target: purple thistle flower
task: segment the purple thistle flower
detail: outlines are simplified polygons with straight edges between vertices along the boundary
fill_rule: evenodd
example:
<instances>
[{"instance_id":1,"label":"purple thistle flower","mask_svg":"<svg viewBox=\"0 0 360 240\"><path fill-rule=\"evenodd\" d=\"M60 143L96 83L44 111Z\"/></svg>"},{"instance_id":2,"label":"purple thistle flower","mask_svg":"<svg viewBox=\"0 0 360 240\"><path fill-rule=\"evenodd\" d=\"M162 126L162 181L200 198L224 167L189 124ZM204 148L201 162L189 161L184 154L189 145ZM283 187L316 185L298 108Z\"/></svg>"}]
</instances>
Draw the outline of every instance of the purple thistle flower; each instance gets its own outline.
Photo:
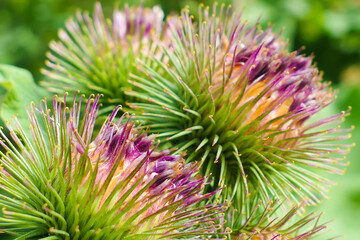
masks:
<instances>
[{"instance_id":1,"label":"purple thistle flower","mask_svg":"<svg viewBox=\"0 0 360 240\"><path fill-rule=\"evenodd\" d=\"M54 98L52 108L48 108L46 101L41 102L39 109L32 104L29 112L31 137L26 135L15 117L13 121L14 127L7 123L14 145L1 130L2 139L0 143L7 153L2 152L0 180L2 190L0 204L3 210L3 215L0 219L0 226L3 231L19 238L34 239L114 239L203 238L211 237L221 239L229 232L222 229L225 205L210 204L207 200L217 192L202 194L203 187L209 182L198 174L199 163L186 163L181 155L170 155L171 150L157 151L153 145L155 136L142 134L126 114L116 120L119 107L115 109L105 122L97 135L93 136L94 125L100 108L99 95L88 99L85 107L81 107L82 95L78 101L75 96L72 106L67 106L66 94L63 100ZM79 113L84 108L84 114Z\"/></svg>"},{"instance_id":2,"label":"purple thistle flower","mask_svg":"<svg viewBox=\"0 0 360 240\"><path fill-rule=\"evenodd\" d=\"M130 73L136 72L134 65L136 57L142 59L151 51L154 51L152 41L153 37L162 39L166 39L167 34L166 27L163 23L164 13L160 8L155 6L152 9L140 7L136 8L127 6L122 10L115 8L111 19L105 18L100 3L96 3L94 12L92 16L87 13L77 12L75 17L68 20L65 25L65 29L59 30L59 40L50 42L50 51L47 55L46 69L42 69L42 73L46 75L46 79L41 83L52 92L62 94L66 91L74 93L78 90L89 95L95 92L105 94L106 100L101 102L107 105L116 104L109 107L110 111L118 104L124 104L123 92L129 85L127 81Z\"/></svg>"},{"instance_id":3,"label":"purple thistle flower","mask_svg":"<svg viewBox=\"0 0 360 240\"><path fill-rule=\"evenodd\" d=\"M323 82L318 70L312 63L312 57L299 55L300 51L287 52L285 43L270 29L263 31L256 26L250 27L222 5L220 11L215 4L212 12L208 7L199 9L199 23L194 23L188 9L183 10L180 19L168 21L172 42L171 46L160 41L156 42L170 61L165 65L152 55L138 67L147 75L132 76L133 89L126 92L127 95L137 97L137 101L129 102L130 111L136 113L136 117L165 143L169 142L180 151L188 150L188 161L202 159L201 169L204 175L212 173L215 178L214 184L207 190L211 191L220 186L227 186L221 197L230 200L235 208L242 209L244 203L250 197L255 203L260 199L265 203L275 199L286 199L284 206L305 202L308 206L319 203L322 197L326 197L328 189L334 182L322 176L318 169L328 173L342 174L347 163L342 155L348 152L351 145L337 142L349 138L348 129L341 129L338 125L350 111L345 111L321 120L316 121L311 117L334 101L335 95L328 83Z\"/></svg>"}]
</instances>

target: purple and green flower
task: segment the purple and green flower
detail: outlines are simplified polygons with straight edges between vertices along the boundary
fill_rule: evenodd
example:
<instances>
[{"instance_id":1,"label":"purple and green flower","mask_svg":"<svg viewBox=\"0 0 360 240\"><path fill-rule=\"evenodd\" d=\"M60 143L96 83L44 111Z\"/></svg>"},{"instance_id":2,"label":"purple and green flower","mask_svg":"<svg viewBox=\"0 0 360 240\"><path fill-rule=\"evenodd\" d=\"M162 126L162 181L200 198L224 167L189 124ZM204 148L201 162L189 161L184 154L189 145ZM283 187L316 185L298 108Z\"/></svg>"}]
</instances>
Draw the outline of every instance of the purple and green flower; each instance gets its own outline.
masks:
<instances>
[{"instance_id":1,"label":"purple and green flower","mask_svg":"<svg viewBox=\"0 0 360 240\"><path fill-rule=\"evenodd\" d=\"M81 213L92 214L108 223L115 219L123 224L110 237L127 238L167 238L225 236L230 236L225 226L229 226L233 231L231 239L309 239L326 226L318 223L318 217L311 214L290 223L296 213L303 212L305 206L319 204L335 182L325 176L329 173L342 174L347 164L344 156L352 146L343 142L350 137L349 130L338 126L349 113L350 109L333 116L319 117L319 112L335 101L336 94L313 63L313 57L301 54L301 49L290 53L286 43L270 28L263 30L256 24L251 26L223 5L199 9L197 23L186 7L179 16L170 16L163 22L164 15L159 7L114 9L112 20L105 18L98 3L92 16L80 12L66 23L66 29L59 32L60 41L51 43L43 85L55 93L71 92L100 93L105 95L105 102L96 98L83 109L74 101L68 117L65 108L67 100L54 102L54 116L49 115L47 107L42 105L39 111L44 117L48 142L41 133L34 115L30 112L39 159L46 159L46 167L67 182L54 190L72 193L71 203L84 207ZM102 116L119 104L123 104L140 124L137 128L127 115L115 121L117 107L94 138L92 133L97 115ZM15 154L33 157L29 149ZM92 227L78 219L80 229ZM52 199L65 201L68 197L60 195ZM155 148L152 143L156 136L160 140ZM22 142L13 134L21 150ZM98 101L106 106L99 111ZM79 199L88 199L86 204L80 204ZM282 202L274 209L273 202ZM47 144L49 153L41 148ZM214 181L205 180L211 175ZM84 110L84 119L79 117ZM224 205L215 205L216 200ZM227 211L224 204L231 206ZM55 158L60 153L63 158ZM53 178L57 184L61 181Z\"/></svg>"},{"instance_id":2,"label":"purple and green flower","mask_svg":"<svg viewBox=\"0 0 360 240\"><path fill-rule=\"evenodd\" d=\"M156 151L154 144L155 136L140 131L126 114L117 119L118 106L104 123L99 133L94 137L93 130L100 107L99 96L87 98L84 113L80 113L82 97L74 97L73 104L68 106L66 96L62 99L54 98L52 108L48 107L46 101L42 101L38 108L32 103L28 110L31 136L27 135L15 117L12 124L7 123L12 141L1 131L2 139L0 143L5 150L1 153L0 194L0 204L3 214L0 218L0 229L18 239L156 239L189 238L193 237L223 239L229 230L223 229L225 205L209 202L209 198L217 192L202 194L203 189L209 180L198 173L199 163L186 163L182 155L170 155L171 150Z\"/></svg>"},{"instance_id":3,"label":"purple and green flower","mask_svg":"<svg viewBox=\"0 0 360 240\"><path fill-rule=\"evenodd\" d=\"M336 183L324 177L324 172L342 174L347 163L343 155L349 151L350 145L338 142L349 137L349 129L341 129L339 125L350 111L346 111L320 120L313 120L312 116L316 114L334 101L336 93L329 87L329 83L323 82L318 70L312 62L312 57L300 56L300 51L288 52L285 43L270 28L264 31L256 25L251 27L223 5L219 8L215 4L213 9L199 7L198 23L194 21L188 9L184 9L179 19L168 21L172 44L156 41L159 47L169 61L165 63L151 55L144 61L139 60L139 68L146 76L133 74L130 81L132 89L125 92L127 96L136 98L137 101L128 101L129 108L151 133L156 133L164 146L170 143L178 152L188 151L188 161L201 159L202 174L207 175L212 173L215 180L207 191L212 191L219 186L228 186L222 193L221 198L230 200L235 208L241 209L250 197L254 203L260 200L264 203L277 199L284 200L284 206L305 202L307 206L319 203L322 198L327 196L328 189Z\"/></svg>"},{"instance_id":4,"label":"purple and green flower","mask_svg":"<svg viewBox=\"0 0 360 240\"><path fill-rule=\"evenodd\" d=\"M163 23L164 14L160 7L147 8L139 7L129 7L127 6L123 9L115 8L111 19L105 17L100 3L96 3L93 16L86 12L77 12L75 17L68 20L65 25L65 29L59 29L59 40L50 42L50 50L47 54L46 68L42 69L42 72L47 78L41 83L52 92L58 94L64 94L65 91L73 93L79 90L83 93L89 95L95 92L104 94L106 98L102 101L105 106L109 106L107 111L111 111L116 105L125 103L124 99L123 90L129 86L128 82L129 74L138 71L134 64L137 58L143 59L150 52L154 51L152 42L152 38L167 39L167 28Z\"/></svg>"}]
</instances>

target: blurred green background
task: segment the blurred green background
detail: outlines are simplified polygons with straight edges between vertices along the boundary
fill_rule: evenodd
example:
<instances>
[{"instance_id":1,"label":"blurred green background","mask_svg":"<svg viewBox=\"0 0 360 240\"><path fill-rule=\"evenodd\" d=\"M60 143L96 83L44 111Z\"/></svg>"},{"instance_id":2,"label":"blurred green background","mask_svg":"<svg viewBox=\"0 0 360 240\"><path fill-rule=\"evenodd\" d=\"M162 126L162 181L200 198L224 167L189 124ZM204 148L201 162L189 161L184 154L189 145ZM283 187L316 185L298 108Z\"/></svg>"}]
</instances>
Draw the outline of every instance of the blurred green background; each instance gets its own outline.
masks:
<instances>
[{"instance_id":1,"label":"blurred green background","mask_svg":"<svg viewBox=\"0 0 360 240\"><path fill-rule=\"evenodd\" d=\"M260 24L266 27L270 21L275 31L279 31L284 27L282 37L289 40L289 50L299 49L302 45L307 47L303 52L308 55L314 53L317 65L324 73L324 79L333 82L334 89L339 89L338 100L324 111L324 115L335 114L352 106L352 113L343 126L358 126L353 132L352 142L360 143L360 0L274 0L270 1L262 0L229 0L217 2L231 4L233 11L242 12L243 18L254 22L260 17ZM10 64L25 68L31 71L36 80L41 79L40 68L44 66L45 56L50 41L57 38L57 30L64 26L64 21L78 9L82 9L92 11L95 1L91 0L0 0L0 63ZM324 220L336 219L336 222L330 224L332 231L327 234L330 236L345 235L346 239L360 239L360 173L359 148L355 147L347 157L351 164L345 176L330 176L340 183L334 188L331 194L332 200L325 200L320 207L325 213ZM130 0L131 5L137 5L141 2L146 6L161 5L165 13L178 12L186 5L195 10L200 1L192 1L151 0L147 1ZM112 0L101 1L105 12L110 13L116 1ZM201 1L206 4L212 4L213 1ZM119 1L120 7L125 1ZM324 235L319 239L325 239Z\"/></svg>"}]
</instances>

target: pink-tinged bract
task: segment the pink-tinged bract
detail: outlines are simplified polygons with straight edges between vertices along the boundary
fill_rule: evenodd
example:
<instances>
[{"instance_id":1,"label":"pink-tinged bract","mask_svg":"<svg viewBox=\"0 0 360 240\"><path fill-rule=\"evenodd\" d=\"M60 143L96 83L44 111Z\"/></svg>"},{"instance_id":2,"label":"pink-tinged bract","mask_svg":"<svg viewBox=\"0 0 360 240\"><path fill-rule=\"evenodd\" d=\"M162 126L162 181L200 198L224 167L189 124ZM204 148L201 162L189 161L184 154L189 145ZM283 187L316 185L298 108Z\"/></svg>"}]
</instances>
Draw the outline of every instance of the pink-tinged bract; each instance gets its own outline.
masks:
<instances>
[{"instance_id":1,"label":"pink-tinged bract","mask_svg":"<svg viewBox=\"0 0 360 240\"><path fill-rule=\"evenodd\" d=\"M222 239L228 234L228 230L223 229L225 206L208 201L216 192L203 194L202 191L208 180L198 174L199 163L186 163L181 155L170 155L171 150L156 151L154 144L155 136L140 132L128 115L117 118L118 106L104 123L100 131L95 136L93 129L100 109L99 96L89 98L82 107L82 96L78 99L74 96L73 105L67 106L66 96L62 99L54 98L52 108L48 108L46 101L41 102L39 109L32 103L29 110L31 136L27 136L15 117L12 124L6 123L13 141L10 141L1 130L2 139L1 144L6 151L1 152L1 162L0 185L1 191L0 205L4 214L0 219L0 229L17 239L82 239L164 239L193 238L200 239L207 238Z\"/></svg>"}]
</instances>

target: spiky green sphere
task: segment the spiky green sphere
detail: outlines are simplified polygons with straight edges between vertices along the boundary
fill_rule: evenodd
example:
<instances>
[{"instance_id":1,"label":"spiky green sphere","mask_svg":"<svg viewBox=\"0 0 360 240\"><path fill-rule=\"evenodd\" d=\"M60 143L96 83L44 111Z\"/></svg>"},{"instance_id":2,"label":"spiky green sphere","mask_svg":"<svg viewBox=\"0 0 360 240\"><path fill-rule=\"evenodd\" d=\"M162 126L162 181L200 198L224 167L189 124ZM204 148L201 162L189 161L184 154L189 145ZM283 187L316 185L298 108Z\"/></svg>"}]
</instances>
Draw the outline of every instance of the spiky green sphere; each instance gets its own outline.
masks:
<instances>
[{"instance_id":1,"label":"spiky green sphere","mask_svg":"<svg viewBox=\"0 0 360 240\"><path fill-rule=\"evenodd\" d=\"M312 58L300 55L298 51L289 53L284 42L270 29L263 31L256 26L250 27L222 5L220 9L215 5L212 11L207 8L199 8L199 23L194 23L188 9L184 10L179 18L168 21L172 44L165 44L158 41L159 47L169 61L165 63L151 56L144 62L139 61L139 68L146 76L131 75L132 90L125 92L130 97L136 97L140 100L127 103L131 110L141 122L160 138L163 145L170 144L178 148L178 152L187 151L189 161L202 159L202 173L206 175L212 173L215 179L211 189L226 185L222 198L232 200L233 207L241 209L249 197L255 202L261 199L263 203L276 199L285 199L284 204L289 206L304 201L307 205L317 204L335 182L325 178L321 173L326 172L341 174L346 163L342 155L348 151L349 145L339 144L338 140L347 139L349 129L341 129L337 126L348 113L348 111L317 121L312 120L312 116L333 102L335 93L329 88L329 84L322 81L319 71L312 63Z\"/></svg>"},{"instance_id":2,"label":"spiky green sphere","mask_svg":"<svg viewBox=\"0 0 360 240\"><path fill-rule=\"evenodd\" d=\"M123 95L123 90L129 86L128 81L129 74L137 71L133 64L136 58L143 59L149 52L154 51L151 38L155 37L161 39L166 37L166 28L163 24L164 12L158 7L153 7L152 9L140 7L132 7L130 8L126 5L124 9L115 8L111 19L105 17L100 3L96 3L93 14L78 12L74 18L70 18L65 25L65 29L59 30L59 40L50 42L50 50L47 54L46 68L42 69L45 79L41 83L49 90L54 93L62 94L66 91L74 93L78 90L85 94L89 95L95 92L104 94L105 98L101 102L111 110L114 106L125 103Z\"/></svg>"},{"instance_id":3,"label":"spiky green sphere","mask_svg":"<svg viewBox=\"0 0 360 240\"><path fill-rule=\"evenodd\" d=\"M179 155L169 155L170 150L156 151L153 145L154 136L139 132L132 121L124 115L119 119L115 118L119 107L110 115L97 135L93 135L93 128L100 108L98 96L87 100L84 114L80 114L81 100L74 98L72 106L66 106L67 99L54 99L52 108L47 107L46 102L42 102L37 109L32 103L29 113L31 136L27 136L17 120L13 118L13 126L7 123L12 139L11 142L1 130L1 144L7 152L1 152L0 192L0 204L3 214L0 218L0 229L17 239L65 239L72 240L101 239L105 240L126 239L134 239L223 238L227 232L222 228L225 206L205 202L216 193L202 194L202 190L207 183L207 179L198 175L198 164L194 163L185 164L185 160Z\"/></svg>"}]
</instances>

